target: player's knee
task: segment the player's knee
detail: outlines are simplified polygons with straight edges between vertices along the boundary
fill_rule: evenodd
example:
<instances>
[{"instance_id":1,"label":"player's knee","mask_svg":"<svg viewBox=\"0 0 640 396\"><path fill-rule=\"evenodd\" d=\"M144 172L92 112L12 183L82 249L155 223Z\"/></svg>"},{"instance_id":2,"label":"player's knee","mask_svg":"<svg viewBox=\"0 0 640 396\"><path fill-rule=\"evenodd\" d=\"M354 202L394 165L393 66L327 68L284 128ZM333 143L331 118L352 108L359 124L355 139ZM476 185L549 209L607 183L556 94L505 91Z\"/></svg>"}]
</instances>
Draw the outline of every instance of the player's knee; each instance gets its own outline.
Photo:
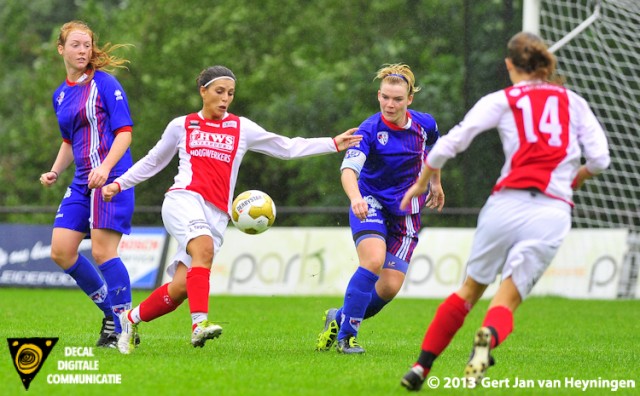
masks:
<instances>
[{"instance_id":1,"label":"player's knee","mask_svg":"<svg viewBox=\"0 0 640 396\"><path fill-rule=\"evenodd\" d=\"M106 262L116 257L118 257L118 255L117 251L113 251L109 250L110 251L98 250L92 250L92 256L96 264L101 265Z\"/></svg>"},{"instance_id":2,"label":"player's knee","mask_svg":"<svg viewBox=\"0 0 640 396\"><path fill-rule=\"evenodd\" d=\"M77 252L68 249L64 249L63 247L53 244L51 247L51 252L50 256L53 261L59 266L64 269L68 269L74 264L77 259Z\"/></svg>"},{"instance_id":3,"label":"player's knee","mask_svg":"<svg viewBox=\"0 0 640 396\"><path fill-rule=\"evenodd\" d=\"M173 302L177 305L182 303L187 297L187 291L186 280L174 279L170 283L168 287L168 291L169 295Z\"/></svg>"},{"instance_id":4,"label":"player's knee","mask_svg":"<svg viewBox=\"0 0 640 396\"><path fill-rule=\"evenodd\" d=\"M191 241L187 246L187 253L191 256L192 260L192 266L202 266L210 269L213 261L214 253L214 248L212 240L209 238L199 238Z\"/></svg>"}]
</instances>

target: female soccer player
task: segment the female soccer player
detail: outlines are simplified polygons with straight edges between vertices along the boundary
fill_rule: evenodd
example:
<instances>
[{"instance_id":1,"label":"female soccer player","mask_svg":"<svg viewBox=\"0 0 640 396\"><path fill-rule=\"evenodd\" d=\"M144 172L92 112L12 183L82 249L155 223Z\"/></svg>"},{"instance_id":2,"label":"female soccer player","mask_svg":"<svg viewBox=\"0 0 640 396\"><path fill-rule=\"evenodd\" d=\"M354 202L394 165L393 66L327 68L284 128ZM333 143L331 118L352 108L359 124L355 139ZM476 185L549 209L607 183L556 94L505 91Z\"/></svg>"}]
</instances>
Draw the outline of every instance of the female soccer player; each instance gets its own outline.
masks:
<instances>
[{"instance_id":1,"label":"female soccer player","mask_svg":"<svg viewBox=\"0 0 640 396\"><path fill-rule=\"evenodd\" d=\"M129 234L134 205L134 193L132 189L111 202L104 202L98 189L122 174L133 164L129 148L131 141L132 125L127 98L124 90L116 78L104 71L123 66L128 61L111 56L111 51L123 45L99 47L89 26L80 21L70 21L61 27L57 43L58 53L62 56L66 70L66 80L53 93L53 105L63 140L51 170L40 175L40 183L47 188L57 182L60 174L74 161L75 175L62 200L55 217L52 234L51 257L78 285L105 314L97 346L115 348L121 325L112 318L131 306L131 291L128 271L119 257L117 249L123 233ZM98 265L104 280L88 259L78 253L79 244L90 233L93 258Z\"/></svg>"},{"instance_id":2,"label":"female soccer player","mask_svg":"<svg viewBox=\"0 0 640 396\"><path fill-rule=\"evenodd\" d=\"M513 314L549 265L571 227L572 189L580 188L584 181L605 170L611 161L604 132L585 100L570 90L549 81L555 74L556 60L539 37L529 33L518 33L508 42L508 54L505 61L513 86L484 96L468 113L463 120L439 141L428 155L423 172L402 200L401 207L407 207L414 196L419 196L427 187L427 180L449 160L466 149L478 134L494 128L498 129L506 160L492 194L481 211L463 285L440 305L426 332L417 361L400 383L409 390L419 390L437 357L442 353L463 323L466 316L498 274L502 272L502 281L490 304L482 325L475 334L472 354L464 373L472 382L480 380L493 361L490 351L504 341L513 330ZM581 166L581 146L587 162Z\"/></svg>"},{"instance_id":3,"label":"female soccer player","mask_svg":"<svg viewBox=\"0 0 640 396\"><path fill-rule=\"evenodd\" d=\"M343 307L339 309L333 308L325 312L325 325L318 337L315 350L322 351L330 349L337 339L337 352L356 355L365 352L356 339L361 322L377 313L396 296L402 286L413 251L418 242L418 234L421 228L420 211L424 205L441 210L444 204L444 195L440 181L440 172L435 172L430 178L430 196L421 193L412 201L409 210L401 209L399 205L404 194L415 181L430 148L439 138L436 122L431 115L407 109L413 100L414 95L420 88L415 86L415 78L409 67L403 64L386 65L376 73L380 82L378 96L380 111L367 119L360 125L356 134L364 137L358 146L348 150L341 167L341 181L346 194L350 200L350 224L359 260L359 264L346 289Z\"/></svg>"},{"instance_id":4,"label":"female soccer player","mask_svg":"<svg viewBox=\"0 0 640 396\"><path fill-rule=\"evenodd\" d=\"M168 231L178 242L178 251L167 273L173 276L172 281L158 288L138 306L121 314L120 321L124 329L117 345L121 353L128 354L133 350L137 324L142 321L147 322L173 311L188 297L192 320L191 344L195 347L203 347L207 339L217 338L223 329L208 320L210 275L213 259L222 245L224 232L230 219L229 214L240 163L248 150L283 159L290 159L337 152L357 144L362 137L352 135L356 129L351 129L333 138L289 138L267 131L249 119L237 116L228 112L236 91L236 78L233 72L224 66L213 66L202 71L196 80L203 105L201 111L176 118L169 123L157 145L127 172L102 189L104 199L108 201L161 171L177 153L179 157L179 171L165 197L162 208L163 222Z\"/></svg>"}]
</instances>

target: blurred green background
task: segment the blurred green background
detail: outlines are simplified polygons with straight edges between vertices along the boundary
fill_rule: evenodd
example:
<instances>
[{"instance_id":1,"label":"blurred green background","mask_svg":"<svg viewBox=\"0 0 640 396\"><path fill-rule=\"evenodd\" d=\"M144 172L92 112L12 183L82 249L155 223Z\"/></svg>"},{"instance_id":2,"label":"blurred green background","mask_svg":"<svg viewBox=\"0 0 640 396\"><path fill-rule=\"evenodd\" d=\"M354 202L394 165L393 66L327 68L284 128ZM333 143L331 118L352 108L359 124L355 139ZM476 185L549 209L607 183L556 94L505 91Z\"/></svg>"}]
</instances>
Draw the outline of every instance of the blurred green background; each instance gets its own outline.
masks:
<instances>
[{"instance_id":1,"label":"blurred green background","mask_svg":"<svg viewBox=\"0 0 640 396\"><path fill-rule=\"evenodd\" d=\"M402 62L411 66L423 91L417 93L411 108L433 114L444 135L482 95L509 84L503 61L507 39L521 29L522 2L509 0L476 1L466 0L246 0L199 0L113 1L79 0L0 0L0 190L0 222L49 223L73 173L71 168L61 176L61 182L46 191L38 182L39 174L50 169L62 141L52 106L52 93L65 77L64 65L55 47L60 25L75 18L86 21L98 36L98 45L125 43L133 45L115 54L131 61L128 68L115 73L127 92L134 121L133 157L137 161L155 144L170 119L202 108L195 79L202 69L219 63L233 69L238 79L236 97L229 111L253 120L267 129L288 136L333 136L353 126L379 110L376 95L379 84L373 77L382 64ZM348 202L339 182L340 154L284 162L251 152L243 162L236 190L259 189L271 194L279 209L279 225L329 226L346 225ZM447 200L445 213L474 214L486 199L504 161L497 133L488 133L479 137L466 154L450 162L442 175ZM161 225L158 209L176 171L176 159L162 173L136 187L137 205L134 225ZM475 216L430 216L426 225L474 226Z\"/></svg>"}]
</instances>

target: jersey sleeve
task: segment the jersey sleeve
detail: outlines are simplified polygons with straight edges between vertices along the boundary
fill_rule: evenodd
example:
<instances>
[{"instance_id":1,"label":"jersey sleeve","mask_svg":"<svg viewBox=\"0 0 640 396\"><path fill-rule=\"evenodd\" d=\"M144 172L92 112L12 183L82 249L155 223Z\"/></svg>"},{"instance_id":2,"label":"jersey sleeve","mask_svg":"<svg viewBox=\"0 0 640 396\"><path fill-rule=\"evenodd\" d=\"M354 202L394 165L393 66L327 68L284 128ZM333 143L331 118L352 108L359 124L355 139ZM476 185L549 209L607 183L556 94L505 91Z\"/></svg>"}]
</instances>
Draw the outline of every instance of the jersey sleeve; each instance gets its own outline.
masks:
<instances>
[{"instance_id":1,"label":"jersey sleeve","mask_svg":"<svg viewBox=\"0 0 640 396\"><path fill-rule=\"evenodd\" d=\"M603 129L587 102L582 98L572 93L570 97L576 106L579 123L577 129L577 136L579 144L582 146L583 154L586 160L585 165L590 173L595 175L601 173L609 166L611 161L610 156L607 139Z\"/></svg>"},{"instance_id":2,"label":"jersey sleeve","mask_svg":"<svg viewBox=\"0 0 640 396\"><path fill-rule=\"evenodd\" d=\"M291 138L267 131L263 128L254 122L245 118L241 118L241 124L243 132L246 136L248 150L264 154L273 157L286 160L338 152L332 137L314 138L303 138L299 137Z\"/></svg>"},{"instance_id":3,"label":"jersey sleeve","mask_svg":"<svg viewBox=\"0 0 640 396\"><path fill-rule=\"evenodd\" d=\"M348 149L346 152L339 171L341 171L347 168L351 169L359 176L366 161L369 150L369 138L370 134L366 133L366 125L364 122L353 135L362 135L363 139L354 147Z\"/></svg>"},{"instance_id":4,"label":"jersey sleeve","mask_svg":"<svg viewBox=\"0 0 640 396\"><path fill-rule=\"evenodd\" d=\"M52 103L54 114L58 114L58 109L60 102L64 96L64 94L61 94L64 83L60 85L54 92L52 96ZM61 136L64 142L71 144L71 137L68 131L62 128L62 126L58 123Z\"/></svg>"},{"instance_id":5,"label":"jersey sleeve","mask_svg":"<svg viewBox=\"0 0 640 396\"><path fill-rule=\"evenodd\" d=\"M102 97L109 114L110 130L115 131L124 126L133 126L133 122L131 116L127 97L123 88L117 79L111 75L107 75L107 78L104 78L101 83L101 97Z\"/></svg>"},{"instance_id":6,"label":"jersey sleeve","mask_svg":"<svg viewBox=\"0 0 640 396\"><path fill-rule=\"evenodd\" d=\"M427 165L433 169L439 169L443 167L446 162L467 149L475 137L486 131L497 127L504 112L508 107L508 103L504 91L498 91L485 96L479 100L465 116L462 122L452 128L448 134L439 138L427 157Z\"/></svg>"},{"instance_id":7,"label":"jersey sleeve","mask_svg":"<svg viewBox=\"0 0 640 396\"><path fill-rule=\"evenodd\" d=\"M184 117L179 117L168 124L161 138L151 150L147 154L147 155L138 161L124 174L115 180L120 184L122 190L128 189L150 178L158 173L168 165L177 152L180 139L184 131L183 127Z\"/></svg>"}]
</instances>

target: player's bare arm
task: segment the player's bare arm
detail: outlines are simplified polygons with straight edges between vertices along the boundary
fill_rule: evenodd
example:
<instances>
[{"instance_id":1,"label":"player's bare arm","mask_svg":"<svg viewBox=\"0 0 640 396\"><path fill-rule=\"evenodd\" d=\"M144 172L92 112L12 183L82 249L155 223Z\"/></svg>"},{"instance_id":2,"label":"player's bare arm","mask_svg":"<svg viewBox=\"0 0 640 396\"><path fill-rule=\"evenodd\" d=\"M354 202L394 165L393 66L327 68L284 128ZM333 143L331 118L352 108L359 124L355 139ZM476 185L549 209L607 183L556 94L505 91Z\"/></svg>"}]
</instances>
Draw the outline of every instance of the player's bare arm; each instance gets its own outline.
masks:
<instances>
[{"instance_id":1,"label":"player's bare arm","mask_svg":"<svg viewBox=\"0 0 640 396\"><path fill-rule=\"evenodd\" d=\"M440 213L445 203L445 195L442 187L441 180L441 172L438 168L431 177L429 185L429 192L427 196L426 206L430 209L437 209Z\"/></svg>"},{"instance_id":2,"label":"player's bare arm","mask_svg":"<svg viewBox=\"0 0 640 396\"><path fill-rule=\"evenodd\" d=\"M435 172L440 170L432 169L425 165L421 174L417 181L408 189L403 198L399 207L403 210L407 208L412 198L418 196L422 194L427 190L428 186L428 182L432 177ZM444 201L444 195L443 198Z\"/></svg>"},{"instance_id":3,"label":"player's bare arm","mask_svg":"<svg viewBox=\"0 0 640 396\"><path fill-rule=\"evenodd\" d=\"M362 196L358 184L358 177L355 171L349 168L345 168L342 172L341 177L341 182L344 190L350 201L352 212L361 220L366 219L368 211L368 205Z\"/></svg>"},{"instance_id":4,"label":"player's bare arm","mask_svg":"<svg viewBox=\"0 0 640 396\"><path fill-rule=\"evenodd\" d=\"M60 175L74 160L74 158L71 145L65 142L62 142L58 154L54 163L50 171L41 174L40 179L41 184L45 187L49 187L55 183L58 179Z\"/></svg>"},{"instance_id":5,"label":"player's bare arm","mask_svg":"<svg viewBox=\"0 0 640 396\"><path fill-rule=\"evenodd\" d=\"M131 133L127 131L118 133L108 154L103 161L101 165L90 171L88 178L88 187L92 189L102 187L107 180L112 168L122 157L130 146L132 138Z\"/></svg>"}]
</instances>

